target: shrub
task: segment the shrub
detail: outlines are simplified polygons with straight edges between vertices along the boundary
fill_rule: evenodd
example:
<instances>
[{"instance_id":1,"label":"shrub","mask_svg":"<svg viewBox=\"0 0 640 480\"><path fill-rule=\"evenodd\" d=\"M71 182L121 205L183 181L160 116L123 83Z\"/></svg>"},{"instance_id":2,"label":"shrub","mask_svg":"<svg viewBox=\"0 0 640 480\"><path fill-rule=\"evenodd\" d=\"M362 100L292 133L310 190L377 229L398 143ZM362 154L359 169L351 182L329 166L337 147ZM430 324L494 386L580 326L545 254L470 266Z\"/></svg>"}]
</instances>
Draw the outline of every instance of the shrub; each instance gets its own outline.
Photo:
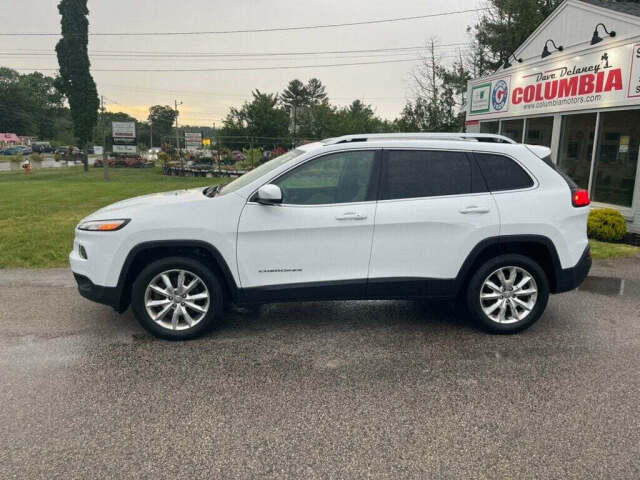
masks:
<instances>
[{"instance_id":1,"label":"shrub","mask_svg":"<svg viewBox=\"0 0 640 480\"><path fill-rule=\"evenodd\" d=\"M31 162L42 162L43 160L43 156L37 153L32 153L29 158Z\"/></svg>"},{"instance_id":2,"label":"shrub","mask_svg":"<svg viewBox=\"0 0 640 480\"><path fill-rule=\"evenodd\" d=\"M588 218L587 231L588 237L607 242L617 242L621 241L627 232L627 225L625 220L621 213L617 210L612 208L602 208L600 209L593 209L590 213Z\"/></svg>"}]
</instances>

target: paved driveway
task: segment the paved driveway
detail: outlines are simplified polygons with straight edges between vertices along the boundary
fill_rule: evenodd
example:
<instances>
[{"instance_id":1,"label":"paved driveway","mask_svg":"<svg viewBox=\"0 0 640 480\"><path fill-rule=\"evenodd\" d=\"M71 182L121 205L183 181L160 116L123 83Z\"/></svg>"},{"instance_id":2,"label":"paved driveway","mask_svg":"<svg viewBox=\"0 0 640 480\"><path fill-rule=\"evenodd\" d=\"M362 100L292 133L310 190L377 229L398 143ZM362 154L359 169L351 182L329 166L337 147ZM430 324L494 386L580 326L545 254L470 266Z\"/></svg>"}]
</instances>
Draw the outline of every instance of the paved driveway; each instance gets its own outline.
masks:
<instances>
[{"instance_id":1,"label":"paved driveway","mask_svg":"<svg viewBox=\"0 0 640 480\"><path fill-rule=\"evenodd\" d=\"M232 314L211 336L186 343L169 343L147 336L128 313L121 317L108 308L90 303L78 295L67 271L0 271L0 478L81 478L142 476L172 478L288 477L293 478L640 478L640 259L599 262L592 273L625 277L625 283L595 279L587 287L607 294L584 290L552 297L546 314L534 327L517 336L490 336L476 330L447 303L423 307L411 302L362 302L281 304L264 307L259 314Z\"/></svg>"}]
</instances>

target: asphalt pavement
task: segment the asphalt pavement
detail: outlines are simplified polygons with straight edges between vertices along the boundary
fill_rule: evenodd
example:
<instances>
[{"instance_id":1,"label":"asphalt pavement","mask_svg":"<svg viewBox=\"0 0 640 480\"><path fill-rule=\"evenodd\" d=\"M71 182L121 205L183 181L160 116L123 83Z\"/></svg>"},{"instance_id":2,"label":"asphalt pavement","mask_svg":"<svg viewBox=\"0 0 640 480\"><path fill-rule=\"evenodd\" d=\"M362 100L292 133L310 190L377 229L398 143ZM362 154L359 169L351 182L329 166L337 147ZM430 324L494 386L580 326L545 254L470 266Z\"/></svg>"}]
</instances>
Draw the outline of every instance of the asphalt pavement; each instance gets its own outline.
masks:
<instances>
[{"instance_id":1,"label":"asphalt pavement","mask_svg":"<svg viewBox=\"0 0 640 480\"><path fill-rule=\"evenodd\" d=\"M157 340L140 329L129 311L123 315L79 297L68 270L0 271L0 478L477 478L640 479L640 258L597 262L584 289L551 298L545 315L530 329L515 336L496 336L477 331L451 303L379 302L296 303L265 306L255 313L234 313L206 337L180 344Z\"/></svg>"}]
</instances>

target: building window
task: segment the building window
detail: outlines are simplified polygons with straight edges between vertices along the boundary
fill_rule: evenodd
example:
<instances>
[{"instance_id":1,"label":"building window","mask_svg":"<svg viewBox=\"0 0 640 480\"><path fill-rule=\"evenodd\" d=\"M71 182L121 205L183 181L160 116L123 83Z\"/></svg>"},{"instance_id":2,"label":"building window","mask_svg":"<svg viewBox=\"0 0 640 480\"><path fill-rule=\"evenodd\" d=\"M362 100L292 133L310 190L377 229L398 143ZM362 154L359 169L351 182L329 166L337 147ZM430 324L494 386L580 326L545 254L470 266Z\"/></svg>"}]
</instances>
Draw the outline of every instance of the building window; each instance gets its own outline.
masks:
<instances>
[{"instance_id":1,"label":"building window","mask_svg":"<svg viewBox=\"0 0 640 480\"><path fill-rule=\"evenodd\" d=\"M490 121L488 122L481 122L480 125L480 133L494 134L498 134L499 132L499 122L497 121Z\"/></svg>"},{"instance_id":2,"label":"building window","mask_svg":"<svg viewBox=\"0 0 640 480\"><path fill-rule=\"evenodd\" d=\"M508 137L517 142L520 143L522 142L523 128L524 122L521 118L517 120L506 120L502 121L502 125L501 134Z\"/></svg>"},{"instance_id":3,"label":"building window","mask_svg":"<svg viewBox=\"0 0 640 480\"><path fill-rule=\"evenodd\" d=\"M569 115L563 116L558 159L558 163L562 170L567 174L582 188L588 188L589 184L589 179L595 132L597 115L594 113L590 114L585 114Z\"/></svg>"},{"instance_id":4,"label":"building window","mask_svg":"<svg viewBox=\"0 0 640 480\"><path fill-rule=\"evenodd\" d=\"M539 117L527 119L526 126L525 143L533 145L541 145L549 147L551 146L551 142L553 126L553 119L552 115L547 117Z\"/></svg>"},{"instance_id":5,"label":"building window","mask_svg":"<svg viewBox=\"0 0 640 480\"><path fill-rule=\"evenodd\" d=\"M601 113L600 118L601 119L592 190L592 195L595 201L622 206L631 207L632 205L638 158L638 150L640 139L640 110L620 111Z\"/></svg>"}]
</instances>

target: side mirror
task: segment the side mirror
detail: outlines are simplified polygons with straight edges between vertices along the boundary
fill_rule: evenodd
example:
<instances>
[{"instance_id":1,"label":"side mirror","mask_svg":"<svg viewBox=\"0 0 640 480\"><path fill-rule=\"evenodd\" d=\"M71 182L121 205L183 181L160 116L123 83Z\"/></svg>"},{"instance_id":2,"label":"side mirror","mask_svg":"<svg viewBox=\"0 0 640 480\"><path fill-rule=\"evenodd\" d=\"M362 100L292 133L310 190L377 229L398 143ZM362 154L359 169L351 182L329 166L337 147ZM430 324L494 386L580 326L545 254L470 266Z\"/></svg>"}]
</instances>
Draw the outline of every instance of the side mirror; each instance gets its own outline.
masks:
<instances>
[{"instance_id":1,"label":"side mirror","mask_svg":"<svg viewBox=\"0 0 640 480\"><path fill-rule=\"evenodd\" d=\"M272 184L269 184L261 186L257 192L257 201L262 204L269 205L278 204L282 202L282 192L279 186Z\"/></svg>"}]
</instances>

